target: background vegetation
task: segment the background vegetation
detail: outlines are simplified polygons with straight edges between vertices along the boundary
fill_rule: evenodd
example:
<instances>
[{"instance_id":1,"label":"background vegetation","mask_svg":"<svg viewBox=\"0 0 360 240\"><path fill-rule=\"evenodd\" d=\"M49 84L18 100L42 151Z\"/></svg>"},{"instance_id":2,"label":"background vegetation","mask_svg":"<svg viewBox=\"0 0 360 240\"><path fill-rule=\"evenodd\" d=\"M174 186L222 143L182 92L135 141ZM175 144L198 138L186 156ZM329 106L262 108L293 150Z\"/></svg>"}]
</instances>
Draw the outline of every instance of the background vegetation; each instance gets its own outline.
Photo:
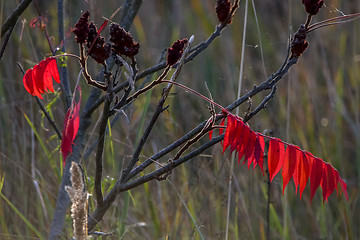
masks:
<instances>
[{"instance_id":1,"label":"background vegetation","mask_svg":"<svg viewBox=\"0 0 360 240\"><path fill-rule=\"evenodd\" d=\"M299 61L279 83L277 93L266 109L250 121L251 128L260 132L271 130L273 135L298 145L329 162L337 169L348 185L349 201L332 194L323 206L320 189L311 204L309 186L300 201L292 184L282 196L282 182L279 174L271 185L270 238L275 239L360 239L360 66L360 21L318 30L308 35L309 47ZM22 83L22 74L17 65L18 61L26 69L31 68L50 52L45 35L37 29L30 28L29 22L38 15L34 3L48 19L47 28L54 45L59 45L56 1L37 0L32 3L18 21L0 64L0 187L0 239L30 239L47 236L61 178L62 159L59 150L59 142L53 130L43 117L33 97L26 93ZM120 195L96 229L114 234L107 239L200 239L196 225L206 239L224 239L226 232L226 226L230 162L229 154L221 155L221 146L217 145L174 171L167 181L151 182ZM195 44L204 40L212 33L218 23L214 9L215 0L185 1L159 1L145 0L130 30L135 40L140 42L140 52L137 56L140 71L156 64L164 50L176 40L195 35ZM248 7L249 12L246 40L244 74L242 92L246 92L279 68L286 55L289 26L293 26L292 33L305 21L306 15L301 0L255 1L261 39L261 46L251 0ZM240 64L245 1L240 1L240 7L232 23L213 44L193 61L185 65L178 81L206 95L206 82L215 101L225 106L236 99ZM258 169L250 172L245 166L236 165L233 170L233 182L231 192L229 239L264 239L266 235L267 180ZM119 175L124 160L128 159L161 93L161 88L141 97L112 127L106 145L104 168L104 189L108 189ZM169 109L157 123L140 160L145 159L175 140L208 117L207 103L177 87L168 101ZM78 49L71 30L83 10L90 10L92 19L98 26L120 6L123 1L66 1L66 52L77 53ZM360 1L328 0L312 22L360 11ZM88 191L92 192L92 178L94 171L94 153L91 148L97 136L96 125L101 114L99 109L94 116L82 160L88 176ZM57 93L46 95L43 103L49 107L58 125L61 126L65 115L64 105L59 88ZM17 7L18 1L1 1L1 21ZM68 59L68 66L73 88L80 68L75 60ZM65 239L71 239L71 216L67 220ZM90 71L94 76L101 68L90 59ZM91 89L82 80L83 95L87 96ZM248 105L244 104L239 111L242 117ZM253 107L263 99L253 98ZM24 116L35 126L35 134ZM118 22L119 14L112 19ZM159 162L168 162L167 157ZM262 59L260 47L264 50ZM143 84L145 78L136 84Z\"/></svg>"}]
</instances>

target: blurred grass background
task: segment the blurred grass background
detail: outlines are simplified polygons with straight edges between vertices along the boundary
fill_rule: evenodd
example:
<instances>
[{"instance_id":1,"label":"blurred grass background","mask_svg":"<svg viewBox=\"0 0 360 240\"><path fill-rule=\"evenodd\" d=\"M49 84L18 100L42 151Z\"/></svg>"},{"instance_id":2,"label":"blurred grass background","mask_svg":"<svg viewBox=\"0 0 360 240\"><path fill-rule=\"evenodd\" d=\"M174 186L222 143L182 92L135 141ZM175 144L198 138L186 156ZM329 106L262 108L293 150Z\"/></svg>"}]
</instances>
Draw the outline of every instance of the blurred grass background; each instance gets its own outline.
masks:
<instances>
[{"instance_id":1,"label":"blurred grass background","mask_svg":"<svg viewBox=\"0 0 360 240\"><path fill-rule=\"evenodd\" d=\"M250 121L252 129L258 131L271 130L275 136L300 146L335 166L348 185L349 202L342 196L330 195L328 203L322 204L322 192L318 190L311 205L308 185L300 201L291 182L282 196L282 180L279 174L271 184L270 239L360 239L360 78L360 27L359 21L318 30L308 36L309 48L285 77L279 82L277 93L266 109ZM32 97L25 91L17 61L27 69L32 67L50 52L44 33L29 27L29 22L38 15L33 2L18 21L0 64L0 181L0 239L32 239L47 236L61 178L62 159L58 149L59 141ZM201 239L225 239L230 163L228 154L221 155L221 147L218 145L173 171L168 181L149 183L120 195L96 229L115 233L107 239ZM157 1L145 0L130 30L141 47L137 59L140 72L157 63L163 50L176 40L195 35L195 44L205 40L214 30L217 23L214 0L182 1ZM244 77L242 88L243 94L279 68L286 55L289 27L295 32L299 25L305 21L306 15L300 0L255 1L261 37L262 47L260 43L253 8L250 0L245 53ZM238 86L245 2L240 0L240 6L232 23L212 45L194 60L184 66L178 81L206 95L205 82L209 87L215 101L225 106L235 100ZM234 169L230 215L229 239L264 239L266 235L267 184L259 169L249 171L245 166L236 165ZM108 189L119 175L124 161L129 159L161 93L160 87L137 100L127 111L127 119L123 115L112 127L107 140L104 163L104 190ZM208 117L207 103L177 87L168 101L169 110L160 117L141 156L141 162L174 141ZM91 11L91 18L98 26L121 5L124 1L66 1L67 52L76 53L78 49L70 29L85 10ZM312 22L360 11L360 1L328 0ZM47 27L54 46L59 45L56 1L35 1L48 20ZM46 105L55 101L50 110L60 128L65 114L59 86L57 94L47 94L42 102ZM94 152L83 161L88 178L88 190L92 194L94 167ZM101 113L98 109L93 118L93 124L88 133L86 152L96 139L96 125ZM2 23L17 5L19 1L1 1L1 17ZM72 58L68 62L72 87L74 87L80 66ZM101 68L89 59L89 71L95 75ZM71 239L71 218L67 218L65 239ZM91 90L83 81L81 84L85 100ZM263 99L264 93L252 99L253 107ZM244 104L240 109L242 117L249 105ZM174 155L169 155L159 162L165 163ZM34 125L35 134L24 116ZM264 53L264 63L261 57L260 46ZM90 210L95 205L90 197ZM119 13L112 21L119 21ZM157 78L158 72L150 77Z\"/></svg>"}]
</instances>

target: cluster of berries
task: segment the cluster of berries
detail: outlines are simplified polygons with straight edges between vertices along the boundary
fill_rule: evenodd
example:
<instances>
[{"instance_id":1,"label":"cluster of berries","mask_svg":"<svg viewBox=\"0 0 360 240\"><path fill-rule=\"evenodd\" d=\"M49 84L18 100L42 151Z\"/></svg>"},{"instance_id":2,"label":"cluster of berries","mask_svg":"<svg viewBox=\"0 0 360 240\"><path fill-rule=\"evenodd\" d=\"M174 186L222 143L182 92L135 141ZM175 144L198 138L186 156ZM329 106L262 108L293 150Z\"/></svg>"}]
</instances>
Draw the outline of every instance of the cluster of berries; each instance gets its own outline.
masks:
<instances>
[{"instance_id":1,"label":"cluster of berries","mask_svg":"<svg viewBox=\"0 0 360 240\"><path fill-rule=\"evenodd\" d=\"M120 55L123 55L133 59L138 52L139 48L139 43L135 42L131 35L117 24L113 22L110 26L110 41L114 44L105 43L105 38L100 36L99 32L94 23L92 22L89 23L89 19L90 13L86 11L75 25L75 29L73 30L77 43L81 44L85 44L88 49L88 53L93 59L99 63L103 63L110 55L112 51Z\"/></svg>"}]
</instances>

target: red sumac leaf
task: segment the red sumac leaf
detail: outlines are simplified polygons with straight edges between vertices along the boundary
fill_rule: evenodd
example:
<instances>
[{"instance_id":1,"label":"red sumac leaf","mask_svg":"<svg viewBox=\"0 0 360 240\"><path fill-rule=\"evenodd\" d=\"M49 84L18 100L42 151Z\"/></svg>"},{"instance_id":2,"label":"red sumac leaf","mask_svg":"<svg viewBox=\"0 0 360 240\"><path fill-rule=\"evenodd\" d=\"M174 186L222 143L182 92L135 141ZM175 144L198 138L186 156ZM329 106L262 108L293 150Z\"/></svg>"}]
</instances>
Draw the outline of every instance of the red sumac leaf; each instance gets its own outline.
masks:
<instances>
[{"instance_id":1,"label":"red sumac leaf","mask_svg":"<svg viewBox=\"0 0 360 240\"><path fill-rule=\"evenodd\" d=\"M62 139L60 148L63 156L63 163L65 166L65 162L68 155L72 153L72 145L78 131L80 120L80 113L79 115L80 110L81 96L81 91L80 87L78 87L79 95L79 100L77 104L73 99L73 101L71 106L68 110L64 120L64 125L62 135Z\"/></svg>"},{"instance_id":2,"label":"red sumac leaf","mask_svg":"<svg viewBox=\"0 0 360 240\"><path fill-rule=\"evenodd\" d=\"M280 141L282 140L275 138L271 139L269 144L268 159L268 167L269 169L270 181L274 180L273 179L280 170L283 164L284 160L285 151L284 144Z\"/></svg>"},{"instance_id":3,"label":"red sumac leaf","mask_svg":"<svg viewBox=\"0 0 360 240\"><path fill-rule=\"evenodd\" d=\"M259 166L261 169L264 176L263 165L264 156L265 144L264 137L258 134L257 135L257 139L255 144L255 148L254 155L255 158L254 169L256 165L260 165Z\"/></svg>"},{"instance_id":4,"label":"red sumac leaf","mask_svg":"<svg viewBox=\"0 0 360 240\"><path fill-rule=\"evenodd\" d=\"M23 78L23 83L25 88L31 95L36 96L42 99L42 95L45 91L49 91L54 92L53 85L53 79L59 83L60 79L56 62L55 58L50 57L50 58L45 59L31 69L27 70Z\"/></svg>"},{"instance_id":5,"label":"red sumac leaf","mask_svg":"<svg viewBox=\"0 0 360 240\"><path fill-rule=\"evenodd\" d=\"M343 181L344 180L339 177L339 182L341 186L342 190L343 191L345 196L348 202L347 184L346 186L346 183Z\"/></svg>"},{"instance_id":6,"label":"red sumac leaf","mask_svg":"<svg viewBox=\"0 0 360 240\"><path fill-rule=\"evenodd\" d=\"M212 129L210 132L209 130L209 140L211 140L212 139L213 131Z\"/></svg>"},{"instance_id":7,"label":"red sumac leaf","mask_svg":"<svg viewBox=\"0 0 360 240\"><path fill-rule=\"evenodd\" d=\"M237 121L236 127L234 131L235 135L234 133L234 138L231 144L230 149L232 153L235 150L239 144L241 144L242 143L238 141L242 139L237 137L237 136L241 136L244 124L241 120L240 122L239 119L236 119Z\"/></svg>"},{"instance_id":8,"label":"red sumac leaf","mask_svg":"<svg viewBox=\"0 0 360 240\"><path fill-rule=\"evenodd\" d=\"M298 163L299 169L298 167L299 184L300 200L302 196L302 194L306 186L309 176L310 170L310 166L309 164L306 156L305 153L301 152L299 160L299 165Z\"/></svg>"},{"instance_id":9,"label":"red sumac leaf","mask_svg":"<svg viewBox=\"0 0 360 240\"><path fill-rule=\"evenodd\" d=\"M242 128L241 135L237 135L236 138L237 140L235 141L239 142L238 147L237 145L238 159L238 164L240 163L241 159L244 155L246 150L249 138L251 130L250 129L247 125L243 124Z\"/></svg>"},{"instance_id":10,"label":"red sumac leaf","mask_svg":"<svg viewBox=\"0 0 360 240\"><path fill-rule=\"evenodd\" d=\"M283 168L282 170L283 184L283 194L285 189L285 188L293 176L297 164L299 160L300 154L301 153L299 148L298 147L293 145L289 145L286 150L286 151Z\"/></svg>"},{"instance_id":11,"label":"red sumac leaf","mask_svg":"<svg viewBox=\"0 0 360 240\"><path fill-rule=\"evenodd\" d=\"M51 75L57 83L60 83L60 78L57 66L56 59L54 58L48 58L47 61L48 59L48 63L46 67L46 68L50 73Z\"/></svg>"},{"instance_id":12,"label":"red sumac leaf","mask_svg":"<svg viewBox=\"0 0 360 240\"><path fill-rule=\"evenodd\" d=\"M245 155L244 164L246 161L248 162L247 165L249 169L251 164L255 159L254 156L255 145L256 141L256 136L255 132L250 130L249 138L247 146L245 151Z\"/></svg>"},{"instance_id":13,"label":"red sumac leaf","mask_svg":"<svg viewBox=\"0 0 360 240\"><path fill-rule=\"evenodd\" d=\"M326 197L326 201L328 198L332 193L335 189L337 185L337 180L335 170L330 164L327 164L327 173L328 187Z\"/></svg>"},{"instance_id":14,"label":"red sumac leaf","mask_svg":"<svg viewBox=\"0 0 360 240\"><path fill-rule=\"evenodd\" d=\"M324 163L321 159L317 158L314 158L311 166L310 173L310 190L311 202L317 189L320 186L323 174L323 169Z\"/></svg>"},{"instance_id":15,"label":"red sumac leaf","mask_svg":"<svg viewBox=\"0 0 360 240\"><path fill-rule=\"evenodd\" d=\"M225 124L225 119L224 117L220 123L220 126L223 127ZM223 128L221 128L219 130L219 135L223 134L224 131Z\"/></svg>"},{"instance_id":16,"label":"red sumac leaf","mask_svg":"<svg viewBox=\"0 0 360 240\"><path fill-rule=\"evenodd\" d=\"M235 116L230 114L227 118L227 124L224 138L223 149L223 153L228 148L234 139L236 131L235 132L237 122Z\"/></svg>"},{"instance_id":17,"label":"red sumac leaf","mask_svg":"<svg viewBox=\"0 0 360 240\"><path fill-rule=\"evenodd\" d=\"M328 170L327 163L323 162L323 168L322 177L321 186L323 194L323 204L327 198L326 197L328 193Z\"/></svg>"}]
</instances>

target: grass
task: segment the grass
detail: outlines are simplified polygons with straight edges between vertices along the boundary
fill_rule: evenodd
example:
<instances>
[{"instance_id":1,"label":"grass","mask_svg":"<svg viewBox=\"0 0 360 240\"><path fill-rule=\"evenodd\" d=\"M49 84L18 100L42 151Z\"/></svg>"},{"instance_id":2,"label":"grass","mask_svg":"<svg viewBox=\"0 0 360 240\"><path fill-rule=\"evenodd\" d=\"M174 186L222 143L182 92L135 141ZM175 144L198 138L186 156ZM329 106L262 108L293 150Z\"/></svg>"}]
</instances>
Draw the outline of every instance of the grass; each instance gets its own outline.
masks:
<instances>
[{"instance_id":1,"label":"grass","mask_svg":"<svg viewBox=\"0 0 360 240\"><path fill-rule=\"evenodd\" d=\"M277 93L266 109L249 122L252 128L257 131L272 130L276 136L300 146L334 165L348 184L349 203L341 196L331 195L328 202L323 206L321 189L316 194L311 205L309 185L305 190L302 201L296 194L292 182L283 196L281 175L276 177L271 186L270 225L270 239L360 239L360 233L360 149L360 131L359 30L360 21L349 24L321 29L308 35L309 48L285 78L279 82ZM0 176L4 176L1 190L0 207L0 239L37 239L47 236L50 222L46 217L44 206L51 219L55 205L61 171L62 159L58 150L59 141L52 137L54 133L49 124L43 119L34 99L27 94L22 85L22 76L15 62L20 62L26 69L32 67L31 62L35 62L49 52L42 33L29 27L29 21L38 15L33 5L23 15L16 26L0 66ZM109 239L225 239L228 201L228 180L230 172L230 159L228 153L222 154L219 145L175 170L170 177L171 182L152 182L119 195L118 199L96 228L100 231L115 233ZM171 45L174 40L195 35L195 44L206 39L217 23L214 11L214 1L202 0L196 3L172 1L166 4L156 1L143 1L143 5L131 31L135 39L140 39L139 69L142 70L157 63L163 49ZM225 106L236 98L240 62L245 1L240 1L240 7L233 22L213 44L193 61L184 66L178 81L206 95L205 81L209 88L215 101ZM258 169L249 171L245 166L235 164L231 192L228 239L266 239L267 184L266 179ZM155 88L152 92L138 100L110 129L107 140L104 166L106 179L103 189L107 189L119 176L123 163L128 161L161 93L161 88ZM261 35L266 73L273 73L281 64L285 55L287 46L288 22L293 23L293 31L306 19L301 1L292 2L292 19L288 19L288 1L256 1L258 22ZM169 110L163 113L140 157L142 161L167 145L208 117L206 103L176 87L169 101ZM250 5L245 49L242 94L264 79L264 72L261 56L257 25ZM346 1L336 1L321 9L314 22L338 15L333 6L346 13L352 12L354 7ZM102 23L100 16L109 16L120 3L113 1L92 3L97 22ZM57 28L55 2L43 5L43 13L48 12L48 30L57 45ZM81 12L89 7L84 3L73 5L69 3L67 15L67 29L75 24ZM60 128L65 114L63 103L59 100L50 107L55 120ZM91 177L94 173L94 153L84 160L90 193L92 189ZM96 122L101 113L96 111L87 139L90 146L97 137ZM73 88L79 70L73 59L68 59ZM72 34L66 42L68 51L77 54L77 48ZM1 11L3 15L15 8L15 3L4 1ZM70 239L71 222L69 217L66 222L67 234L63 239ZM81 82L84 99L91 89ZM27 19L22 38L17 37L22 30L22 19ZM54 95L48 95L44 101L44 105L53 101ZM262 100L259 96L251 100L254 106ZM242 117L248 106L244 104L239 110ZM163 165L174 155L170 155L160 160ZM38 180L40 193L35 186L32 180ZM96 205L90 197L90 210ZM120 16L115 16L114 21L118 21ZM44 200L43 207L40 195Z\"/></svg>"}]
</instances>

